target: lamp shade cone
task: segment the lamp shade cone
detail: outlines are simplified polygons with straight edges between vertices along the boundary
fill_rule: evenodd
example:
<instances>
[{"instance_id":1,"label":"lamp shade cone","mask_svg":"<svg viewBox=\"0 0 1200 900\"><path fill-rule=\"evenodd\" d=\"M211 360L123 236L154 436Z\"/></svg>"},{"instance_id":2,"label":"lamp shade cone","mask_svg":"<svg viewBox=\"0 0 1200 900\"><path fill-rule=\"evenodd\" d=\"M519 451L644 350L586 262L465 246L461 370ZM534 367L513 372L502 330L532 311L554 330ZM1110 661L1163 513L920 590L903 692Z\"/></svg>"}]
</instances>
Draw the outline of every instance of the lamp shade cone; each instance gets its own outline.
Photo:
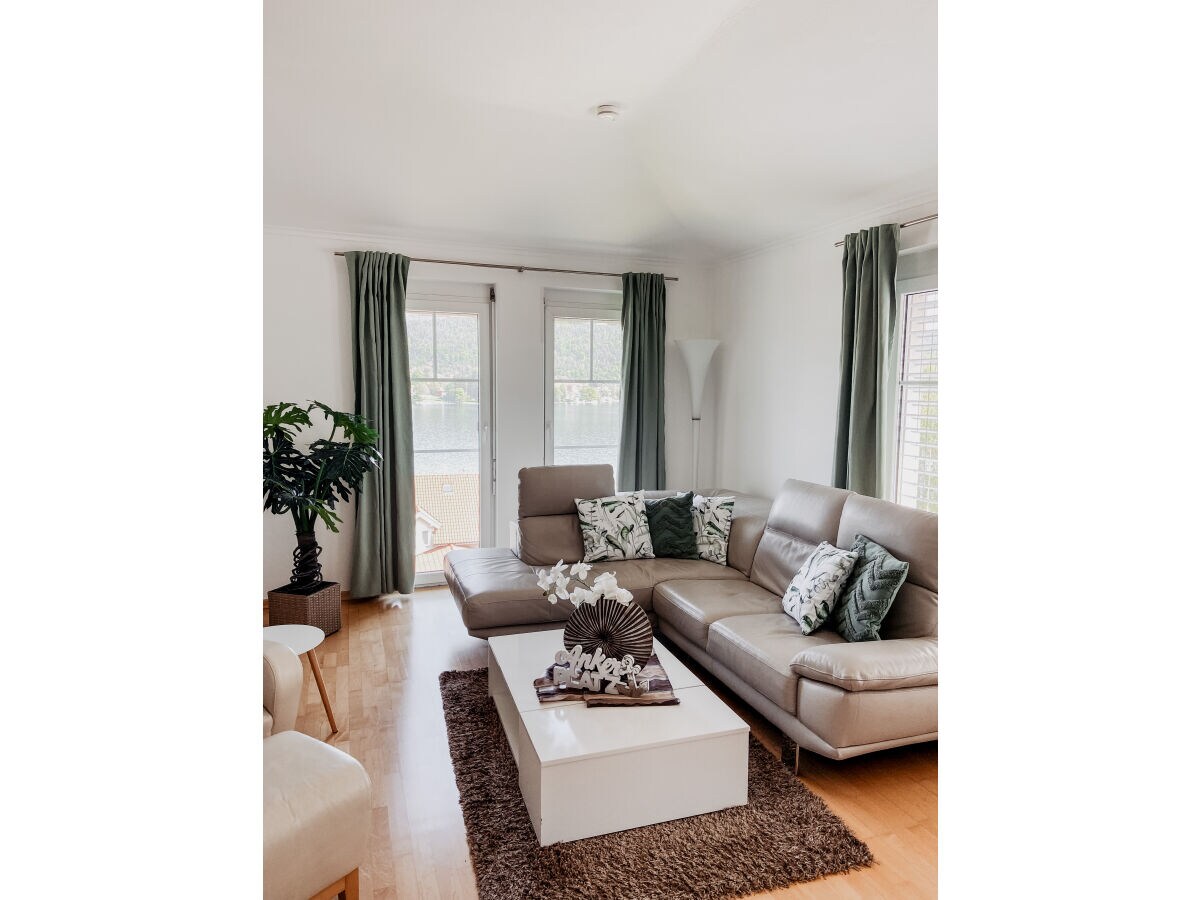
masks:
<instances>
[{"instance_id":1,"label":"lamp shade cone","mask_svg":"<svg viewBox=\"0 0 1200 900\"><path fill-rule=\"evenodd\" d=\"M691 397L692 419L700 418L705 381L712 356L721 341L712 339L677 339L676 342L682 355L689 374Z\"/></svg>"}]
</instances>

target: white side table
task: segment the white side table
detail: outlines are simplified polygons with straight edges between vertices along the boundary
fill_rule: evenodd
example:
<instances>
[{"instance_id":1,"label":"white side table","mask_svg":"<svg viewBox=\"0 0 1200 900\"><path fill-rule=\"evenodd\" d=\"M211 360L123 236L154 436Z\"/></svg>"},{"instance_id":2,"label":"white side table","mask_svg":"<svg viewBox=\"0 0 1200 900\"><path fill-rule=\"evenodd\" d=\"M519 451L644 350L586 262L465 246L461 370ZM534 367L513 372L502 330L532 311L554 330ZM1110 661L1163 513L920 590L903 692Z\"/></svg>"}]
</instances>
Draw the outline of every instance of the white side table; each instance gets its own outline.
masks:
<instances>
[{"instance_id":1,"label":"white side table","mask_svg":"<svg viewBox=\"0 0 1200 900\"><path fill-rule=\"evenodd\" d=\"M339 733L337 728L319 664L313 650L323 642L325 635L321 629L313 626L298 624L289 624L263 627L263 638L285 645L298 656L302 654L307 655L327 716L332 732L331 736Z\"/></svg>"}]
</instances>

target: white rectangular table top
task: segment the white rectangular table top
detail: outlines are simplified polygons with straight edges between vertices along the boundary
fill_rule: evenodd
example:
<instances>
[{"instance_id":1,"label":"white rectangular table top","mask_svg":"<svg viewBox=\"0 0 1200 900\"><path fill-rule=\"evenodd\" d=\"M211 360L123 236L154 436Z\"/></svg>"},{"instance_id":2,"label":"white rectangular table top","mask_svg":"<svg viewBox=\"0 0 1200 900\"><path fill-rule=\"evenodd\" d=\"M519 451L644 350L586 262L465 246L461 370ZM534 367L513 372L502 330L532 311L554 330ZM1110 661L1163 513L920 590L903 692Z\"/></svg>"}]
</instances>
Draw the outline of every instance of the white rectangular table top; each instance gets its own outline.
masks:
<instances>
[{"instance_id":1,"label":"white rectangular table top","mask_svg":"<svg viewBox=\"0 0 1200 900\"><path fill-rule=\"evenodd\" d=\"M489 637L491 650L542 765L546 766L729 734L746 733L749 727L656 639L655 651L681 703L671 706L588 707L582 702L562 701L544 704L538 700L532 682L553 663L555 652L563 648L563 630L555 630Z\"/></svg>"}]
</instances>

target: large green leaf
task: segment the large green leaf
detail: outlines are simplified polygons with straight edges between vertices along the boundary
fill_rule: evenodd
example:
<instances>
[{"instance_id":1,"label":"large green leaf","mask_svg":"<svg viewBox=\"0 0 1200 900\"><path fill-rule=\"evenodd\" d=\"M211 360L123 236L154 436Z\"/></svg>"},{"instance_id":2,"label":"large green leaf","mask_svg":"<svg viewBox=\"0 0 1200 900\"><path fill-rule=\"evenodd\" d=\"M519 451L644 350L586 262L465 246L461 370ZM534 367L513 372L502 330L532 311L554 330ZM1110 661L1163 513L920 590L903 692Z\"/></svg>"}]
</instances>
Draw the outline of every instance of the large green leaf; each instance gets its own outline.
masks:
<instances>
[{"instance_id":1,"label":"large green leaf","mask_svg":"<svg viewBox=\"0 0 1200 900\"><path fill-rule=\"evenodd\" d=\"M378 432L370 427L364 417L354 414L339 412L322 403L314 401L310 406L310 410L314 408L320 409L327 420L332 420L334 433L340 429L345 437L354 443L368 444L373 445L378 442Z\"/></svg>"},{"instance_id":2,"label":"large green leaf","mask_svg":"<svg viewBox=\"0 0 1200 900\"><path fill-rule=\"evenodd\" d=\"M305 409L290 401L264 407L263 418L263 440L271 439L292 441L304 427L311 427L312 423L308 413L311 408Z\"/></svg>"},{"instance_id":3,"label":"large green leaf","mask_svg":"<svg viewBox=\"0 0 1200 900\"><path fill-rule=\"evenodd\" d=\"M278 514L291 513L299 530L311 530L318 518L334 533L341 520L333 510L337 502L348 500L361 489L365 475L383 459L377 447L378 435L361 416L339 412L322 403L314 402L305 407L289 402L265 406L263 416L263 476L264 508ZM310 413L318 408L333 425L331 437L313 441L305 451L293 443L304 429L313 426ZM340 430L343 440L335 440Z\"/></svg>"}]
</instances>

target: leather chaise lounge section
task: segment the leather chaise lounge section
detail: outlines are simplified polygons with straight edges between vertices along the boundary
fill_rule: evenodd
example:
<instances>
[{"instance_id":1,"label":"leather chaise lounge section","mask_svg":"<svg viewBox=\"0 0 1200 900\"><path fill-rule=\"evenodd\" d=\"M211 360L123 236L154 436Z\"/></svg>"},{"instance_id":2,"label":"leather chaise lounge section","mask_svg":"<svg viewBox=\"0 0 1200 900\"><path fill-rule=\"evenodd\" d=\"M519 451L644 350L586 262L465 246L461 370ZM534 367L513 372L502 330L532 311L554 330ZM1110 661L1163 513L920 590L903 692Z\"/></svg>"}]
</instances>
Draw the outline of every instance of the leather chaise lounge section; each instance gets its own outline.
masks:
<instances>
[{"instance_id":1,"label":"leather chaise lounge section","mask_svg":"<svg viewBox=\"0 0 1200 900\"><path fill-rule=\"evenodd\" d=\"M651 559L598 564L597 570L612 571L650 616L658 632L702 665L799 745L834 760L937 738L937 516L831 487L789 479L773 501L725 489L701 493L735 497L727 567L701 560ZM451 551L444 562L447 581L469 633L479 637L560 627L573 608L569 603L548 604L537 587L535 569L583 558L583 546L574 500L615 494L611 466L559 466L522 469L518 478L518 547ZM828 628L807 637L782 609L781 598L790 580L822 540L848 549L862 532L910 564L910 571L883 626L883 640L850 644ZM647 497L670 496L672 491L647 492Z\"/></svg>"}]
</instances>

